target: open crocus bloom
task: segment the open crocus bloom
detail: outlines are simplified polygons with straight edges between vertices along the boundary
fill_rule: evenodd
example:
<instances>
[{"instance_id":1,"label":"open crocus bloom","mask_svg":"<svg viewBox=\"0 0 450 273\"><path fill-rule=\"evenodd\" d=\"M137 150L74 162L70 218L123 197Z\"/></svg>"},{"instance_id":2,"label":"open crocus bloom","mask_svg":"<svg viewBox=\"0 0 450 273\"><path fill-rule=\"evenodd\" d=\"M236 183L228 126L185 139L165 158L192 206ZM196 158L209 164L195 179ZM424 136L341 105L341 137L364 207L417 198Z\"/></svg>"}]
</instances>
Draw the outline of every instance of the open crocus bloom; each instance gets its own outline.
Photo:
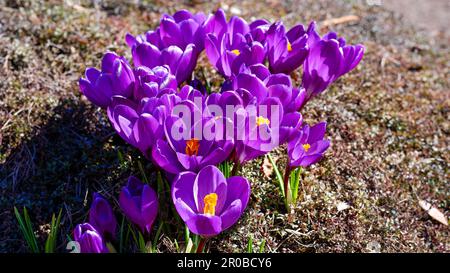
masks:
<instances>
[{"instance_id":1,"label":"open crocus bloom","mask_svg":"<svg viewBox=\"0 0 450 273\"><path fill-rule=\"evenodd\" d=\"M165 126L165 133L166 139L158 139L152 153L152 157L156 164L169 173L177 174L183 171L193 171L197 172L202 168L208 165L214 165L219 164L228 158L233 148L233 139L225 137L225 118L217 118L205 117L190 127L180 118L176 116L171 116L166 119ZM204 135L199 138L195 136L195 130L199 129L203 131L208 128L212 133L209 135ZM187 139L180 134L180 131L187 132Z\"/></svg>"},{"instance_id":2,"label":"open crocus bloom","mask_svg":"<svg viewBox=\"0 0 450 273\"><path fill-rule=\"evenodd\" d=\"M283 23L280 21L271 25L267 32L267 38L266 43L268 58L270 66L270 70L275 73L284 73L289 74L296 69L301 66L307 55L309 49L307 44L308 40L308 35L303 26L304 25L298 25L294 27L286 33Z\"/></svg>"},{"instance_id":3,"label":"open crocus bloom","mask_svg":"<svg viewBox=\"0 0 450 273\"><path fill-rule=\"evenodd\" d=\"M299 131L297 136L288 143L288 154L291 167L300 167L298 166L306 167L315 163L319 161L322 157L324 153L330 145L329 140L323 140L326 129L326 123L322 122L310 127L306 125Z\"/></svg>"},{"instance_id":4,"label":"open crocus bloom","mask_svg":"<svg viewBox=\"0 0 450 273\"><path fill-rule=\"evenodd\" d=\"M269 152L280 144L280 126L283 120L283 111L282 106L278 98L272 97L268 97L258 104L254 104L256 111L249 110L251 106L247 105L246 109L249 109L245 115L243 124L238 122L235 123L235 134L237 137L235 148L234 160L238 161L241 164L260 156Z\"/></svg>"},{"instance_id":5,"label":"open crocus bloom","mask_svg":"<svg viewBox=\"0 0 450 273\"><path fill-rule=\"evenodd\" d=\"M242 214L246 207L249 199L250 191L250 184L245 178L236 176L226 179L217 167L213 166L207 166L201 170L198 174L191 172L184 172L179 174L174 181L172 188L172 198L177 211L192 233L206 237L214 236L235 224Z\"/></svg>"},{"instance_id":6,"label":"open crocus bloom","mask_svg":"<svg viewBox=\"0 0 450 273\"><path fill-rule=\"evenodd\" d=\"M87 223L82 223L84 224L79 224L75 227L74 232L74 238L80 245L80 253L105 253L109 252L105 244L101 235L91 224Z\"/></svg>"},{"instance_id":7,"label":"open crocus bloom","mask_svg":"<svg viewBox=\"0 0 450 273\"><path fill-rule=\"evenodd\" d=\"M146 156L150 156L150 150L158 139L163 136L163 128L165 117L170 114L174 106L180 99L176 94L165 94L158 98L143 98L138 105L133 101L120 97L114 97L111 104L107 110L109 120L118 134L128 143L136 147Z\"/></svg>"},{"instance_id":8,"label":"open crocus bloom","mask_svg":"<svg viewBox=\"0 0 450 273\"><path fill-rule=\"evenodd\" d=\"M205 34L206 32L205 46L206 54L211 64L215 66L219 73L226 77L230 77L238 73L242 65L248 66L253 64L262 63L265 57L264 49L261 43L253 39L250 33L250 28L247 22L241 18L234 16L227 22L223 10L219 9L215 14L210 16L205 22Z\"/></svg>"},{"instance_id":9,"label":"open crocus bloom","mask_svg":"<svg viewBox=\"0 0 450 273\"><path fill-rule=\"evenodd\" d=\"M85 78L80 78L79 83L80 90L91 102L100 107L105 108L111 103L111 98L116 95L122 96L128 98L132 96L134 87L135 78L132 70L126 59L117 55L112 52L107 52L102 59L101 70L91 67L86 69Z\"/></svg>"},{"instance_id":10,"label":"open crocus bloom","mask_svg":"<svg viewBox=\"0 0 450 273\"><path fill-rule=\"evenodd\" d=\"M205 41L206 54L211 64L215 66L219 73L226 77L230 77L238 73L243 65L247 66L264 62L265 54L263 46L258 42L252 40L250 35L245 35L245 37L239 33L232 37L230 33L226 33L220 39L212 34L208 34Z\"/></svg>"},{"instance_id":11,"label":"open crocus bloom","mask_svg":"<svg viewBox=\"0 0 450 273\"><path fill-rule=\"evenodd\" d=\"M269 97L274 97L278 98L283 106L285 112L294 112L299 110L304 104L306 93L303 88L298 89L293 86L291 79L289 76L282 73L275 74L271 74L268 68L267 68L262 64L254 64L243 70L229 81L229 84L222 87L222 91L227 90L244 90L256 98L257 102L260 102Z\"/></svg>"}]
</instances>

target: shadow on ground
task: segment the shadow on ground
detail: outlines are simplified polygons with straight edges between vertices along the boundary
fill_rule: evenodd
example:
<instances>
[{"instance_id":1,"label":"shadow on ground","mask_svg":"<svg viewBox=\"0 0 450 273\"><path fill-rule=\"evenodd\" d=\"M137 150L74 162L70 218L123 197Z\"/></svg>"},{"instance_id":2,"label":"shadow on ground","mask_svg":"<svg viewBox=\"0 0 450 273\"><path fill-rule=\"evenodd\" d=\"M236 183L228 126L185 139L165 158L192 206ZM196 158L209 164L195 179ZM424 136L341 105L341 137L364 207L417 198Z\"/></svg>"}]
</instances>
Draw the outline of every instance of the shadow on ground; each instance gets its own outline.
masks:
<instances>
[{"instance_id":1,"label":"shadow on ground","mask_svg":"<svg viewBox=\"0 0 450 273\"><path fill-rule=\"evenodd\" d=\"M97 128L92 128L93 122L86 119L92 109L80 101L64 100L53 111L53 116L37 131L32 133L33 137L19 145L0 167L0 189L2 198L0 200L1 221L0 230L0 252L11 251L24 251L22 239L13 211L13 206L20 208L27 206L36 229L41 237L46 231L52 213L57 213L59 209L63 209L62 235L70 234L68 227L72 226L72 222L79 223L86 213L85 207L86 201L90 202L91 195L87 188L102 187L97 189L107 194L114 190L110 179L117 173L121 173L117 155L117 148L114 148L115 142L122 143L121 139L112 134L111 128L102 124L108 122L98 110L94 115L98 118Z\"/></svg>"}]
</instances>

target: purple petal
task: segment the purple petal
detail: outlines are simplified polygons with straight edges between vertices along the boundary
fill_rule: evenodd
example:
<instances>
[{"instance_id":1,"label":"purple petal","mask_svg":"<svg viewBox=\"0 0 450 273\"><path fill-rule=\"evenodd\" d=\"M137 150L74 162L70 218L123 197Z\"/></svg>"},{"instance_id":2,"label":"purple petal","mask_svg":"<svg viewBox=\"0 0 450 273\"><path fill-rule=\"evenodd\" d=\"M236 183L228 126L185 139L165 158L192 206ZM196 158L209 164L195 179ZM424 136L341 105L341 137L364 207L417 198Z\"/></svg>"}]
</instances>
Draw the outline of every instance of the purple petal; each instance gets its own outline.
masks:
<instances>
[{"instance_id":1,"label":"purple petal","mask_svg":"<svg viewBox=\"0 0 450 273\"><path fill-rule=\"evenodd\" d=\"M195 215L192 217L187 221L186 222L187 227L188 225L189 230L195 234L200 235L205 237L209 237L214 236L218 234L222 231L222 223L221 218L222 217L199 214L200 215Z\"/></svg>"},{"instance_id":2,"label":"purple petal","mask_svg":"<svg viewBox=\"0 0 450 273\"><path fill-rule=\"evenodd\" d=\"M203 212L204 204L204 197L211 193L216 193L218 197L216 208L216 212L219 213L225 202L227 197L227 186L226 181L224 176L218 168L214 166L210 165L203 168L198 174L194 183L193 191L194 193L194 198L197 205L197 211Z\"/></svg>"},{"instance_id":3,"label":"purple petal","mask_svg":"<svg viewBox=\"0 0 450 273\"><path fill-rule=\"evenodd\" d=\"M181 218L186 222L195 215L198 214L194 198L193 191L193 186L196 176L196 174L192 172L183 172L178 175L175 179L172 186L172 199L177 210Z\"/></svg>"},{"instance_id":4,"label":"purple petal","mask_svg":"<svg viewBox=\"0 0 450 273\"><path fill-rule=\"evenodd\" d=\"M166 171L172 173L178 173L183 170L182 166L179 164L178 159L176 156L176 154L166 142L160 139L158 139L155 146L152 150L152 158L155 163L160 167Z\"/></svg>"}]
</instances>

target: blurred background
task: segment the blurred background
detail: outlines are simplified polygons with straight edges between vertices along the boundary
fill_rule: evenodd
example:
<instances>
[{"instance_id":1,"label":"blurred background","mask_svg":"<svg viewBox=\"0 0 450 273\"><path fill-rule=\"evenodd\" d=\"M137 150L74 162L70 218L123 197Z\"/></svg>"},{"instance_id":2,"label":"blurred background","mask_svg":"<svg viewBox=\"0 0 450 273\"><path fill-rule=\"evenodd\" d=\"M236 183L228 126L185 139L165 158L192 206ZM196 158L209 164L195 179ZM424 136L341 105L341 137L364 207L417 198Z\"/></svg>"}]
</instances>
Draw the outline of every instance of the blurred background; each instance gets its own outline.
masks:
<instances>
[{"instance_id":1,"label":"blurred background","mask_svg":"<svg viewBox=\"0 0 450 273\"><path fill-rule=\"evenodd\" d=\"M246 165L243 171L252 183L252 195L246 214L235 227L211 241L211 251L244 252L251 237L256 247L264 241L266 252L450 252L450 240L448 224L450 193L450 156L449 27L450 2L445 0L345 0L189 1L56 1L0 0L0 252L27 252L14 215L13 207L27 207L40 242L46 238L52 213L63 212L59 250L64 252L67 238L74 225L85 220L93 191L99 191L116 205L115 197L128 175L139 173L138 165L141 161L152 180L155 168L115 134L103 112L95 108L80 94L77 82L89 65L99 67L103 53L112 50L130 59L130 53L124 41L125 33L139 34L155 27L163 13L173 13L181 8L209 13L223 7L228 16L237 15L249 21L261 18L271 21L283 20L287 26L316 20L322 35L331 30L336 31L351 43L363 43L367 52L358 68L336 82L328 91L309 103L303 113L306 122L314 123L324 120L328 122L328 136L332 144L323 161L304 173L301 184L300 201L291 213L285 213L275 181L261 171L264 159L258 159ZM203 56L198 67L205 67L206 74L195 72L203 80L207 77L217 88L221 79ZM158 244L159 251L174 252L174 234L167 230ZM420 206L425 201L439 213L434 215ZM284 160L282 149L272 152L282 165ZM300 84L301 74L300 70L292 75L296 85Z\"/></svg>"}]
</instances>

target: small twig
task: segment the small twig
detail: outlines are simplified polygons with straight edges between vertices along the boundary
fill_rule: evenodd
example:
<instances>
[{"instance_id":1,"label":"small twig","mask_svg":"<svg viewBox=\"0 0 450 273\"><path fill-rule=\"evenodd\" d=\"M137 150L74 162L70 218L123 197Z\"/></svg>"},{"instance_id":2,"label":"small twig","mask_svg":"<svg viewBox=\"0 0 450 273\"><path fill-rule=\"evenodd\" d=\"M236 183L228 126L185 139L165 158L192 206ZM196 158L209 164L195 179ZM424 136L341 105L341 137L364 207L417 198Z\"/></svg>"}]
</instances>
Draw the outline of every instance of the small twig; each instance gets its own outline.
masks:
<instances>
[{"instance_id":1,"label":"small twig","mask_svg":"<svg viewBox=\"0 0 450 273\"><path fill-rule=\"evenodd\" d=\"M341 17L328 19L324 21L320 22L322 23L320 24L322 28L327 28L331 26L336 25L352 22L359 21L360 19L361 18L355 15L346 15L348 16L343 16Z\"/></svg>"}]
</instances>

